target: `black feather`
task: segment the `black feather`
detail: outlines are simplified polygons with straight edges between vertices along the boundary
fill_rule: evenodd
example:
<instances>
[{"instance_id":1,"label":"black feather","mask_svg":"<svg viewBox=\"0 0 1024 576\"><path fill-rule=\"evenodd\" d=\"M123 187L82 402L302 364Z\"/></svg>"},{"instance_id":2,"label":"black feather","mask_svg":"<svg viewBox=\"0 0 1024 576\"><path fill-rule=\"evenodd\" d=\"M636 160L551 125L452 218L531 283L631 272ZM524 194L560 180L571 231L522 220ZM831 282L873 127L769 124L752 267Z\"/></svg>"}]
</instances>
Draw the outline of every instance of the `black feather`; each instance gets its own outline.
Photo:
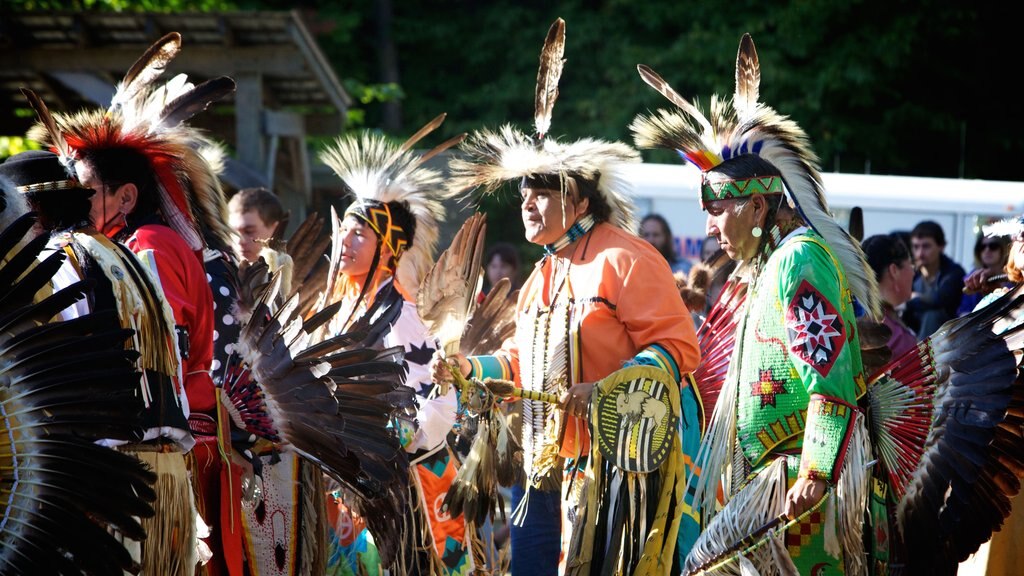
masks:
<instances>
[{"instance_id":1,"label":"black feather","mask_svg":"<svg viewBox=\"0 0 1024 576\"><path fill-rule=\"evenodd\" d=\"M179 96L165 106L159 117L159 123L167 128L172 128L189 119L196 114L205 110L214 102L220 100L234 92L236 88L235 81L225 75L205 81L188 92Z\"/></svg>"}]
</instances>

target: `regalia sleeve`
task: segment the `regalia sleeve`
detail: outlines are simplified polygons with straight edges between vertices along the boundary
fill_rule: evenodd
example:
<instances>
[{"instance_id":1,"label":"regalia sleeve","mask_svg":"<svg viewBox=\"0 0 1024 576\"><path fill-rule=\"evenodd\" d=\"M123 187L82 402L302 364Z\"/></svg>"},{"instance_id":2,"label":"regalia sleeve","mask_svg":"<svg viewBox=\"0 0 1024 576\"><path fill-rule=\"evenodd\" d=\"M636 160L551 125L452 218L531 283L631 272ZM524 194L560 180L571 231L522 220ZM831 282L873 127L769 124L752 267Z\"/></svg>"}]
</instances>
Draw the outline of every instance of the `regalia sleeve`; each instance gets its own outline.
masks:
<instances>
[{"instance_id":1,"label":"regalia sleeve","mask_svg":"<svg viewBox=\"0 0 1024 576\"><path fill-rule=\"evenodd\" d=\"M631 361L626 363L627 366L634 365L646 365L662 369L671 374L675 382L679 382L681 377L677 364L673 358L664 347L658 344L652 344L644 349L634 357Z\"/></svg>"},{"instance_id":2,"label":"regalia sleeve","mask_svg":"<svg viewBox=\"0 0 1024 576\"><path fill-rule=\"evenodd\" d=\"M407 451L412 452L422 449L431 449L444 442L455 421L457 402L454 387L443 396L435 396L429 368L430 361L438 346L436 340L428 331L418 315L415 305L405 300L402 312L384 340L385 347L402 346L405 351L403 363L406 371L405 383L415 391L418 408L416 419L417 425L410 437L403 438L403 445Z\"/></svg>"},{"instance_id":3,"label":"regalia sleeve","mask_svg":"<svg viewBox=\"0 0 1024 576\"><path fill-rule=\"evenodd\" d=\"M471 367L470 377L480 379L488 378L517 381L516 359L517 355L513 342L506 342L505 346L499 351L492 355L484 355L467 357Z\"/></svg>"},{"instance_id":4,"label":"regalia sleeve","mask_svg":"<svg viewBox=\"0 0 1024 576\"><path fill-rule=\"evenodd\" d=\"M151 270L162 289L174 316L182 358L185 391L191 411L212 414L217 404L215 390L211 374L213 318L212 313L212 294L200 261L185 245L183 241L170 235L175 233L168 228L146 229L140 227L129 243L129 247ZM211 306L203 312L197 304L198 298L210 298Z\"/></svg>"},{"instance_id":5,"label":"regalia sleeve","mask_svg":"<svg viewBox=\"0 0 1024 576\"><path fill-rule=\"evenodd\" d=\"M856 379L862 376L856 373L853 355L859 348L844 318L852 317L852 303L837 271L837 266L824 248L811 241L800 241L784 255L779 267L779 298L784 316L786 345L795 370L810 397L805 423L800 473L801 477L832 481L841 468L856 415Z\"/></svg>"},{"instance_id":6,"label":"regalia sleeve","mask_svg":"<svg viewBox=\"0 0 1024 576\"><path fill-rule=\"evenodd\" d=\"M691 372L698 366L700 358L696 333L692 318L681 298L667 263L662 259L637 257L622 278L622 288L616 303L616 314L625 327L630 338L640 351L633 359L634 363L662 368L678 379L683 374Z\"/></svg>"}]
</instances>

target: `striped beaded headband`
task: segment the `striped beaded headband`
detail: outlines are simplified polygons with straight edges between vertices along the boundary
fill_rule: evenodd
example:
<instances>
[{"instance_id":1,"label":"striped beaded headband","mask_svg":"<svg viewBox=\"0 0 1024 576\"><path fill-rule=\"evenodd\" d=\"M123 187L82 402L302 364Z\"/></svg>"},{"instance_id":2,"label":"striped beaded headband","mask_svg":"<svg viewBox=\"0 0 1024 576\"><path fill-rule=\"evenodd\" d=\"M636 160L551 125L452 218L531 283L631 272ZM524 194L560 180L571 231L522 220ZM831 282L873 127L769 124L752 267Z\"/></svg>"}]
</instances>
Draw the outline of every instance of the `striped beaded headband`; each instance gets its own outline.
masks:
<instances>
[{"instance_id":1,"label":"striped beaded headband","mask_svg":"<svg viewBox=\"0 0 1024 576\"><path fill-rule=\"evenodd\" d=\"M407 232L401 227L394 223L390 206L386 203L370 199L361 199L352 203L346 211L346 215L353 215L366 222L382 241L391 251L396 262L397 262L410 244Z\"/></svg>"},{"instance_id":2,"label":"striped beaded headband","mask_svg":"<svg viewBox=\"0 0 1024 576\"><path fill-rule=\"evenodd\" d=\"M701 203L703 208L705 203L718 200L745 198L755 195L783 194L783 182L780 176L769 176L714 182L708 182L705 173L701 187Z\"/></svg>"}]
</instances>

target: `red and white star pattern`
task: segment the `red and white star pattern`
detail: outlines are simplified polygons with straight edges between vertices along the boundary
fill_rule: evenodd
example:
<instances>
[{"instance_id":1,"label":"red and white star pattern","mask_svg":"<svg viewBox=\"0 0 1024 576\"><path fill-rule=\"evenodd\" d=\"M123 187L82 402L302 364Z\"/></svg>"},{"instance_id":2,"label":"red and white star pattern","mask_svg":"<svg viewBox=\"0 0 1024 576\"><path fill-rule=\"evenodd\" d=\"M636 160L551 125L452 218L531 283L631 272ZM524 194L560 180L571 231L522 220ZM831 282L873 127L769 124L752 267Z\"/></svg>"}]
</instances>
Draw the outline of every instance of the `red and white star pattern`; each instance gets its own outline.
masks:
<instances>
[{"instance_id":1,"label":"red and white star pattern","mask_svg":"<svg viewBox=\"0 0 1024 576\"><path fill-rule=\"evenodd\" d=\"M805 362L820 372L823 376L827 376L846 340L844 324L834 306L812 285L804 280L798 288L786 312L786 327L788 331L791 351Z\"/></svg>"}]
</instances>

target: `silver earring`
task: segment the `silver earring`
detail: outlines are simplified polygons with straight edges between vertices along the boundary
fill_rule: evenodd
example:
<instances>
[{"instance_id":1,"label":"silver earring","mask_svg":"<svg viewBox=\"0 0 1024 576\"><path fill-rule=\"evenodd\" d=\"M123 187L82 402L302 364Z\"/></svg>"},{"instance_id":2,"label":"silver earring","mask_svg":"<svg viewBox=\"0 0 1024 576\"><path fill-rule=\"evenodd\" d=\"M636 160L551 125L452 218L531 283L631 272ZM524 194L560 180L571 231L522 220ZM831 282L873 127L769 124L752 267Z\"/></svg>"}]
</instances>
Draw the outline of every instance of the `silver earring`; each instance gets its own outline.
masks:
<instances>
[{"instance_id":1,"label":"silver earring","mask_svg":"<svg viewBox=\"0 0 1024 576\"><path fill-rule=\"evenodd\" d=\"M755 226L751 231L752 236L755 238L759 238L763 235L763 230L759 226Z\"/></svg>"}]
</instances>

